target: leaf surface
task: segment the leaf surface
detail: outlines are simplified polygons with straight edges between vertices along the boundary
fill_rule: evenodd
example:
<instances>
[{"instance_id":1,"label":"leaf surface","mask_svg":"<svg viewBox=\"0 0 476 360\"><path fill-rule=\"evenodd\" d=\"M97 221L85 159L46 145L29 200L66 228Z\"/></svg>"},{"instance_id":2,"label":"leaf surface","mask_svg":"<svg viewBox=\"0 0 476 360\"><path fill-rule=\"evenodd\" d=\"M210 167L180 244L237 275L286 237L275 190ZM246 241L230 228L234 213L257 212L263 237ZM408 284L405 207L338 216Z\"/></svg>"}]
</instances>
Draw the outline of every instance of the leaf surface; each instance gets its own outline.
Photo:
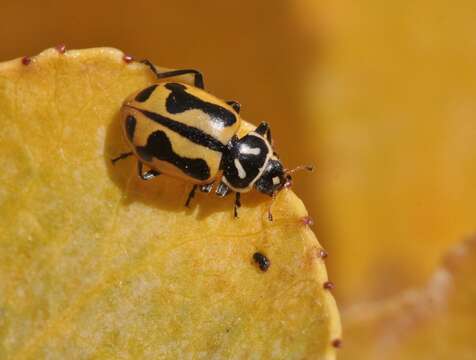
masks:
<instances>
[{"instance_id":1,"label":"leaf surface","mask_svg":"<svg viewBox=\"0 0 476 360\"><path fill-rule=\"evenodd\" d=\"M55 49L45 50L26 65L19 59L0 64L0 235L0 358L14 359L133 358L291 358L335 359L333 340L340 337L340 322L333 296L322 286L327 280L325 265L319 256L320 244L303 220L307 213L302 203L290 189L281 192L272 207L275 221L267 221L268 198L253 192L243 196L239 219L233 219L232 198L220 199L213 195L197 194L190 210L183 207L190 185L165 176L146 182L137 179L135 159L129 158L112 166L109 159L127 150L118 121L119 109L126 96L155 80L143 64L123 62L123 53L115 49L99 48L58 53ZM271 267L263 273L253 261L254 252L261 252L270 259ZM242 133L252 126L245 123Z\"/></svg>"}]
</instances>

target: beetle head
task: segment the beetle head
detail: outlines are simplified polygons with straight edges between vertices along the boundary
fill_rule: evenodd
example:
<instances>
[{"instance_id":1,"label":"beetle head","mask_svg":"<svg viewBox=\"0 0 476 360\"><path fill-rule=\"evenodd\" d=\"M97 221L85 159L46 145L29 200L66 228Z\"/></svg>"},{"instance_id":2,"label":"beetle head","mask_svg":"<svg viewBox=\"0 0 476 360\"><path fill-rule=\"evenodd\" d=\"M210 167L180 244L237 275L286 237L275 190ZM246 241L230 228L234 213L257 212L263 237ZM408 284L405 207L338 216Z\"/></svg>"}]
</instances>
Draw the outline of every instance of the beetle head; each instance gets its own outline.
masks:
<instances>
[{"instance_id":1,"label":"beetle head","mask_svg":"<svg viewBox=\"0 0 476 360\"><path fill-rule=\"evenodd\" d=\"M288 182L288 177L286 174L282 164L279 160L274 158L268 161L264 170L261 175L257 180L254 185L257 190L267 195L272 196L276 193L283 189ZM290 182L290 175L289 180Z\"/></svg>"},{"instance_id":2,"label":"beetle head","mask_svg":"<svg viewBox=\"0 0 476 360\"><path fill-rule=\"evenodd\" d=\"M313 167L308 165L302 165L290 170L285 170L280 160L276 158L271 158L266 165L265 169L258 180L256 182L254 186L259 191L270 196L273 196L284 188L290 187L292 183L292 179L291 174L295 172L300 170L304 170L313 171Z\"/></svg>"}]
</instances>

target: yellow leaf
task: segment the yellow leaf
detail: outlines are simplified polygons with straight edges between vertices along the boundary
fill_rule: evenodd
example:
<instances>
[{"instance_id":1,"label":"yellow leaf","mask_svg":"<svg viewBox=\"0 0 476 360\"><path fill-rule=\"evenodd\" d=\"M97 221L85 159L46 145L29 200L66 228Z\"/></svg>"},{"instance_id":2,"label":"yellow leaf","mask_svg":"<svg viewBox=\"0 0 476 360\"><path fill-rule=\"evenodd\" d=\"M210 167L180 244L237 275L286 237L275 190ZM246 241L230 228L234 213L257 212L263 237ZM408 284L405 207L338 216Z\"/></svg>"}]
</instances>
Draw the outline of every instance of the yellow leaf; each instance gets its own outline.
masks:
<instances>
[{"instance_id":1,"label":"yellow leaf","mask_svg":"<svg viewBox=\"0 0 476 360\"><path fill-rule=\"evenodd\" d=\"M310 37L318 35L324 39L323 55L317 59L311 72L316 76L308 80L308 124L303 124L312 140L308 153L315 154L319 173L309 191L306 195L309 208L319 215L320 237L335 260L328 269L339 285L336 295L343 306L371 300L380 300L414 286L421 286L431 274L448 248L466 235L475 231L476 175L476 80L476 46L472 45L476 29L474 0L458 0L458 6L450 6L444 1L408 1L347 0L330 2L308 0L293 2L301 8L302 22L310 25Z\"/></svg>"},{"instance_id":2,"label":"yellow leaf","mask_svg":"<svg viewBox=\"0 0 476 360\"><path fill-rule=\"evenodd\" d=\"M335 359L332 343L340 337L340 322L333 297L324 287L327 277L325 266L319 255L320 246L312 232L302 221L307 214L302 202L289 190L282 191L273 205L274 222L268 222L266 214L270 199L255 193L243 196L239 219L233 219L231 198L219 199L212 195L197 194L191 209L185 209L183 205L191 185L164 176L148 182L140 181L136 175L134 159L129 158L111 166L110 159L127 149L118 124L119 107L126 96L155 80L144 64L123 62L123 54L115 49L100 48L59 53L53 49L46 50L26 65L19 59L0 64L0 343L0 358L30 359L49 358L230 358ZM253 260L254 252L264 253L272 262L267 272L261 272ZM242 132L251 126L245 124Z\"/></svg>"},{"instance_id":3,"label":"yellow leaf","mask_svg":"<svg viewBox=\"0 0 476 360\"><path fill-rule=\"evenodd\" d=\"M473 359L476 353L476 344L474 340L476 312L476 286L474 280L476 276L476 238L472 238L453 249L447 258L444 265L437 270L425 288L407 291L398 296L379 303L353 307L343 318L348 340L341 359L390 360L423 359L445 360L450 359Z\"/></svg>"}]
</instances>

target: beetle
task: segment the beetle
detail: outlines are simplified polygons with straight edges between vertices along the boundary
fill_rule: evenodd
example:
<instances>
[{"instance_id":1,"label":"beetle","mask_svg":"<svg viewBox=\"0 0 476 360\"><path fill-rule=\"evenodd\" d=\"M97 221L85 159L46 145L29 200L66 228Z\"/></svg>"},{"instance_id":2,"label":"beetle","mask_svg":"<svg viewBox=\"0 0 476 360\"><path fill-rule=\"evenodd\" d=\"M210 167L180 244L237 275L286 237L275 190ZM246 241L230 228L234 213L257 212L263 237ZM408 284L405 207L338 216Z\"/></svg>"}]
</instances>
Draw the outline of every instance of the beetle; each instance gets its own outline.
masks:
<instances>
[{"instance_id":1,"label":"beetle","mask_svg":"<svg viewBox=\"0 0 476 360\"><path fill-rule=\"evenodd\" d=\"M150 180L162 174L182 179L193 184L185 204L188 207L197 189L208 194L212 190L214 183L218 182L215 193L222 198L231 192L235 192L234 216L238 218L238 209L241 205L240 195L254 188L258 191L274 198L279 191L291 185L291 173L297 170L304 169L313 170L308 166L300 166L292 170L285 169L273 148L270 127L266 122L262 122L252 131L240 138L236 135L241 122L240 113L240 104L235 101L223 101L204 90L203 76L199 71L192 69L177 70L161 72L148 59L140 62L149 67L159 81L130 95L124 102L121 108L121 123L124 135L132 151L126 152L111 160L113 164L134 154L137 159L137 175L143 180ZM192 74L194 78L194 86L165 79L188 74ZM143 172L144 163L151 169ZM270 209L267 217L272 220Z\"/></svg>"}]
</instances>

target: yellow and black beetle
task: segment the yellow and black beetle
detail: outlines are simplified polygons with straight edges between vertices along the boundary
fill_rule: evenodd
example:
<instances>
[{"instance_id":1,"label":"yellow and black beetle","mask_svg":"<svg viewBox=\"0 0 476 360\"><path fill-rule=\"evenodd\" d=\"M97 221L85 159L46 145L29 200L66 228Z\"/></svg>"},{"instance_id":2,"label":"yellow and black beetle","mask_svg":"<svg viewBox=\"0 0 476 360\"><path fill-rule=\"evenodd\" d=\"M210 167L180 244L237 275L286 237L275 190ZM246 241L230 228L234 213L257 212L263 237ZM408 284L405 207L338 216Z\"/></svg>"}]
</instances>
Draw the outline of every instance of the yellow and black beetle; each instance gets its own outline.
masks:
<instances>
[{"instance_id":1,"label":"yellow and black beetle","mask_svg":"<svg viewBox=\"0 0 476 360\"><path fill-rule=\"evenodd\" d=\"M241 138L236 136L241 120L239 115L240 105L235 101L223 101L204 91L203 77L200 71L189 69L159 72L149 60L141 61L150 68L159 80L186 74L194 74L194 86L176 82L158 82L133 94L125 100L121 109L121 121L125 136L132 150L113 159L113 163L132 155L137 157L138 174L141 179L148 180L162 174L183 179L194 184L184 205L188 206L198 187L203 192L209 193L215 181L220 180L215 192L219 196L223 197L232 191L236 193L234 208L235 218L240 205L240 194L255 189L274 198L277 192L290 185L292 172L302 168L311 169L310 167L299 167L293 170L285 170L273 149L270 130L267 123L263 122L253 131ZM143 173L143 164L151 168L148 172ZM272 220L270 211L268 219Z\"/></svg>"}]
</instances>

